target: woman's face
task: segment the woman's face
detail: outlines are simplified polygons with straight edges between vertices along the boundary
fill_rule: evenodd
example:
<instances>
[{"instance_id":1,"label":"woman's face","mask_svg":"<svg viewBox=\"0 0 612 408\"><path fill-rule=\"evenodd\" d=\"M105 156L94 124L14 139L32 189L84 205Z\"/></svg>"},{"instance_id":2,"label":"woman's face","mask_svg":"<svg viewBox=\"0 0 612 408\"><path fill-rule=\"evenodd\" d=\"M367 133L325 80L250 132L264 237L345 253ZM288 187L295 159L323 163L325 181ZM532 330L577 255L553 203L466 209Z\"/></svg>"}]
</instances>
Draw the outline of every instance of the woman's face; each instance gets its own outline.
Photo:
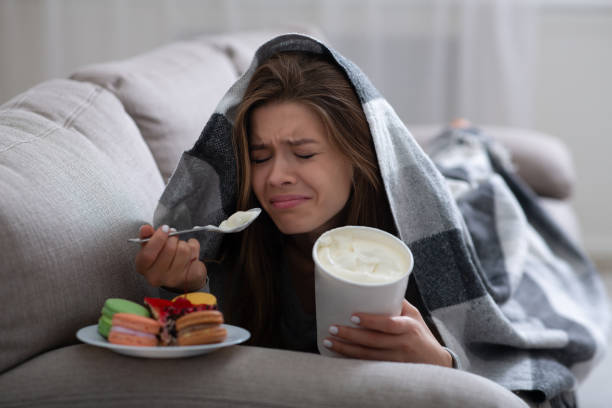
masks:
<instances>
[{"instance_id":1,"label":"woman's face","mask_svg":"<svg viewBox=\"0 0 612 408\"><path fill-rule=\"evenodd\" d=\"M350 195L353 173L352 165L342 153L329 142L324 125L317 115L305 105L295 102L282 102L263 105L252 111L249 146L252 169L252 186L257 199L282 233L289 234L320 233L334 226L332 220L344 207Z\"/></svg>"}]
</instances>

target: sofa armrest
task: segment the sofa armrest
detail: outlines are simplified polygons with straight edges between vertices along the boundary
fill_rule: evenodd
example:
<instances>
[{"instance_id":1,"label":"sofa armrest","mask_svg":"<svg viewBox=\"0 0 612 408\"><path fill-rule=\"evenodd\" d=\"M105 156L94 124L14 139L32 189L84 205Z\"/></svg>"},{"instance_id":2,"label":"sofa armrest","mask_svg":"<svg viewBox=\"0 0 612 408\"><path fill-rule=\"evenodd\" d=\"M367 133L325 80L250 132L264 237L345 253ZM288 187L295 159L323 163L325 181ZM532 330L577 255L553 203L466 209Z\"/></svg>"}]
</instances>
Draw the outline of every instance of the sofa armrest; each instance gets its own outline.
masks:
<instances>
[{"instance_id":1,"label":"sofa armrest","mask_svg":"<svg viewBox=\"0 0 612 408\"><path fill-rule=\"evenodd\" d=\"M320 355L246 346L236 346L192 358L169 360L140 359L122 356L109 351L86 345L76 345L48 352L13 369L0 376L0 406L33 406L41 403L60 406L144 406L218 407L239 406L262 407L373 407L377 406L446 407L525 407L523 401L508 390L484 378L457 370L427 365L365 361L324 357Z\"/></svg>"},{"instance_id":2,"label":"sofa armrest","mask_svg":"<svg viewBox=\"0 0 612 408\"><path fill-rule=\"evenodd\" d=\"M576 179L574 167L568 148L560 139L544 133L532 130L519 128L495 126L478 126L482 131L501 143L510 152L512 160L520 177L540 196L557 199L566 199L571 196ZM430 140L444 129L441 125L414 125L408 127L417 141L423 146Z\"/></svg>"},{"instance_id":3,"label":"sofa armrest","mask_svg":"<svg viewBox=\"0 0 612 408\"><path fill-rule=\"evenodd\" d=\"M517 167L517 172L540 196L558 199L566 199L571 197L576 179L575 171L570 152L567 147L559 138L540 132L528 129L493 126L481 126L482 130L497 140L509 150Z\"/></svg>"}]
</instances>

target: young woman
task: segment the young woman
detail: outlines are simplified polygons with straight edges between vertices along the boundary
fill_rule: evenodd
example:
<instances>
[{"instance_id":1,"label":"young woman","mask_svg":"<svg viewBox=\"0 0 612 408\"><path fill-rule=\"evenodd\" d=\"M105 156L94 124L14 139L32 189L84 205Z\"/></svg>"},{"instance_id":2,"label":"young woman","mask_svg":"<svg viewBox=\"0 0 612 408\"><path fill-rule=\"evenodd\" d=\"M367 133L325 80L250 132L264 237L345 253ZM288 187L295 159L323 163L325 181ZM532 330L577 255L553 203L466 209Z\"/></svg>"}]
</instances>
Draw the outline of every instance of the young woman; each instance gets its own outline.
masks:
<instances>
[{"instance_id":1,"label":"young woman","mask_svg":"<svg viewBox=\"0 0 612 408\"><path fill-rule=\"evenodd\" d=\"M314 242L325 230L344 225L362 225L375 227L397 234L381 177L368 124L355 91L343 72L327 58L314 54L299 52L286 52L272 56L256 70L237 110L233 135L238 174L239 192L237 209L261 207L265 214L237 238L225 237L223 270L212 278L230 282L220 299L227 321L248 328L255 344L316 351L314 281L314 266L311 254ZM338 325L330 328L329 348L337 352L354 358L426 363L452 367L452 357L436 338L415 306L405 299L400 317L358 314L361 329ZM156 231L148 224L140 230L140 237L153 236L136 257L137 270L153 285L198 290L203 287L207 276L207 267L199 258L199 243L195 238L180 242L177 237L168 237L169 229L164 225ZM300 319L311 327L300 332L288 319ZM294 292L298 307L287 306L286 292Z\"/></svg>"},{"instance_id":2,"label":"young woman","mask_svg":"<svg viewBox=\"0 0 612 408\"><path fill-rule=\"evenodd\" d=\"M151 284L181 292L200 290L209 283L228 322L249 329L252 344L298 350L317 351L312 244L323 231L342 225L372 226L396 235L411 248L415 261L400 317L357 314L359 329L339 324L330 327L327 347L347 357L425 363L465 369L490 379L514 391L526 392L537 401L549 400L553 406L565 406L573 397L573 387L603 355L609 318L606 295L595 268L548 217L533 196L505 164L505 159L485 136L471 130L449 130L434 140L426 155L387 102L354 64L313 38L293 34L275 38L259 48L249 69L225 95L192 149L184 154L159 202L153 222L161 228L144 225L139 236L152 238L136 256L136 268ZM238 234L200 234L186 241L168 236L169 226L179 228L218 223L234 212L260 206L264 211L250 227Z\"/></svg>"}]
</instances>

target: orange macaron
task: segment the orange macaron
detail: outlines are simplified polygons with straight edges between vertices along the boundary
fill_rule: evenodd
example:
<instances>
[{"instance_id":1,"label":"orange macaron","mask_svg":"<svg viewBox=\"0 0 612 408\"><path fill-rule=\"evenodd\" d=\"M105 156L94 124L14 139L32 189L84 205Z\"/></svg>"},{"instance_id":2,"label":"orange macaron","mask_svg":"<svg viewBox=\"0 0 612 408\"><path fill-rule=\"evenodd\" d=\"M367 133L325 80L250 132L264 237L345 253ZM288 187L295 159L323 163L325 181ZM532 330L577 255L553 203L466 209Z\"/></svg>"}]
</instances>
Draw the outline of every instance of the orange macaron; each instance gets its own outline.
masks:
<instances>
[{"instance_id":1,"label":"orange macaron","mask_svg":"<svg viewBox=\"0 0 612 408\"><path fill-rule=\"evenodd\" d=\"M113 315L111 328L108 337L108 341L115 344L139 346L157 346L158 342L157 334L160 332L161 325L157 320L150 318L133 314L123 313L117 313Z\"/></svg>"},{"instance_id":2,"label":"orange macaron","mask_svg":"<svg viewBox=\"0 0 612 408\"><path fill-rule=\"evenodd\" d=\"M189 313L179 318L176 322L177 338L178 344L182 346L189 345L194 345L216 343L222 342L227 337L227 330L220 325L224 322L222 313L217 310L205 310Z\"/></svg>"}]
</instances>

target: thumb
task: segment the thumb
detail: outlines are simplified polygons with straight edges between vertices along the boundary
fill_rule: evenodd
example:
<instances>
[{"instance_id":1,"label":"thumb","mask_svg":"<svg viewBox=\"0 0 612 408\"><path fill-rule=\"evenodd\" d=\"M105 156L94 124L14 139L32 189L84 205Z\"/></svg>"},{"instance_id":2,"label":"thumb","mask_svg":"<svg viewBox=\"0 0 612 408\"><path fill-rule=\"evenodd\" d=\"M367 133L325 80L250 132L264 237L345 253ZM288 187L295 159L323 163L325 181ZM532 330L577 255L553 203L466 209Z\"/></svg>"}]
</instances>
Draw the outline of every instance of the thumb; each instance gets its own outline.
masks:
<instances>
[{"instance_id":1,"label":"thumb","mask_svg":"<svg viewBox=\"0 0 612 408\"><path fill-rule=\"evenodd\" d=\"M405 299L402 300L402 305L401 316L408 316L414 318L420 318L421 316L419 310L413 305Z\"/></svg>"},{"instance_id":2,"label":"thumb","mask_svg":"<svg viewBox=\"0 0 612 408\"><path fill-rule=\"evenodd\" d=\"M152 236L155 231L153 227L151 225L147 224L143 225L142 225L139 230L139 238L147 238L151 236Z\"/></svg>"}]
</instances>

